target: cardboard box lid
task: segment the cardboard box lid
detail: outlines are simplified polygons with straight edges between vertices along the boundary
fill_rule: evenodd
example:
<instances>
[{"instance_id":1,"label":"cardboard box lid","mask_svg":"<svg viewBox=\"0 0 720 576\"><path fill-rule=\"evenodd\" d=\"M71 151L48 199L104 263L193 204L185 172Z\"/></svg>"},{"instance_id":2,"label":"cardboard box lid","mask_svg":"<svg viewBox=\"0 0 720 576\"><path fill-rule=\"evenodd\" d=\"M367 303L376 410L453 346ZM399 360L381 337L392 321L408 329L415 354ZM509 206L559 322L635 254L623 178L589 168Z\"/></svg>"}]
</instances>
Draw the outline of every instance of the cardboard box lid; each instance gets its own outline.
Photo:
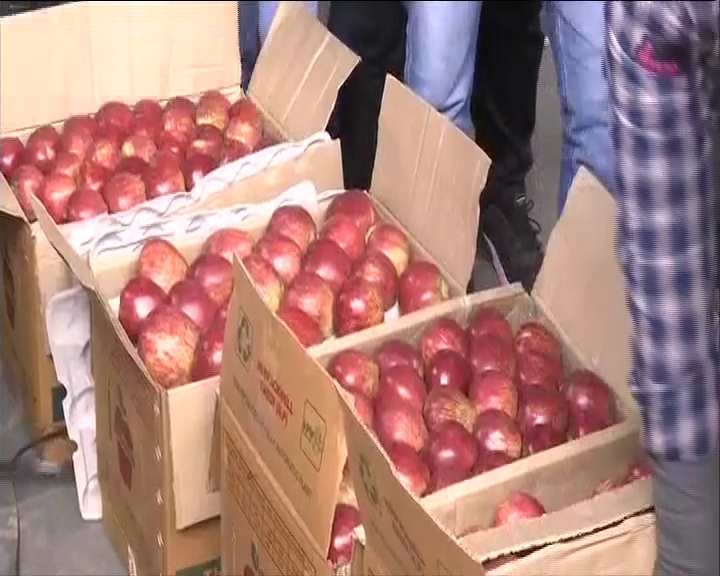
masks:
<instances>
[{"instance_id":1,"label":"cardboard box lid","mask_svg":"<svg viewBox=\"0 0 720 576\"><path fill-rule=\"evenodd\" d=\"M636 414L637 408L627 384L631 365L630 348L631 321L626 303L624 281L615 252L615 202L611 195L587 169L581 167L574 180L562 215L550 236L543 264L534 287L533 296L574 344L580 354L601 377L613 386L625 405Z\"/></svg>"},{"instance_id":2,"label":"cardboard box lid","mask_svg":"<svg viewBox=\"0 0 720 576\"><path fill-rule=\"evenodd\" d=\"M488 156L477 145L452 123L395 78L387 75L378 124L378 142L372 181L371 192L392 214L447 271L461 286L466 286L470 278L474 262L480 211L479 196L484 187L491 162Z\"/></svg>"}]
</instances>

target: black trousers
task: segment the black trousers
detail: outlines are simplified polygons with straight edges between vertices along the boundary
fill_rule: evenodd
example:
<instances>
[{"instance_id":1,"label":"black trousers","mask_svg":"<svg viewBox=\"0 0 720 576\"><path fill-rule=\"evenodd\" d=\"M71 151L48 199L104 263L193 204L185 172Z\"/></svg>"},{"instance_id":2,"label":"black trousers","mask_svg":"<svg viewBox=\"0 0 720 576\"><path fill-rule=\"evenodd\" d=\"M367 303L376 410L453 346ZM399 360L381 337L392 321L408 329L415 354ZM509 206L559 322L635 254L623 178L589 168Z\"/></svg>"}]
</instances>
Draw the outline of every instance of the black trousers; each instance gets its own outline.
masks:
<instances>
[{"instance_id":1,"label":"black trousers","mask_svg":"<svg viewBox=\"0 0 720 576\"><path fill-rule=\"evenodd\" d=\"M483 4L472 107L478 142L494 162L484 200L493 199L504 191L521 192L525 177L532 164L530 141L534 128L538 72L543 48L543 38L539 22L540 0L485 0ZM343 151L346 186L369 188L377 140L377 122L385 75L389 72L401 79L404 61L406 13L400 1L344 1L330 3L329 30L361 57L362 62L341 90L331 130L340 135Z\"/></svg>"}]
</instances>

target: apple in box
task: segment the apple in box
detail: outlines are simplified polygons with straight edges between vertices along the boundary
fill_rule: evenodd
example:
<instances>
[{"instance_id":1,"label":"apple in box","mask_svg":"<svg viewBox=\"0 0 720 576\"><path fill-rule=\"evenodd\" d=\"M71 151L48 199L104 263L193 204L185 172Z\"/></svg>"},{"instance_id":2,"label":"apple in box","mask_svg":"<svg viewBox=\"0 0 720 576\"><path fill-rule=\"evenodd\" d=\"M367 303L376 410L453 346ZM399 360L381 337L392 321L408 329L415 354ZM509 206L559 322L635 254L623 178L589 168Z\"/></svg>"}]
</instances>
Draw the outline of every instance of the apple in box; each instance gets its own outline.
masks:
<instances>
[{"instance_id":1,"label":"apple in box","mask_svg":"<svg viewBox=\"0 0 720 576\"><path fill-rule=\"evenodd\" d=\"M25 157L26 161L34 165L44 173L47 174L51 169L55 159L56 155L60 148L60 136L54 127L47 125L38 128L32 132L28 138L25 148Z\"/></svg>"},{"instance_id":2,"label":"apple in box","mask_svg":"<svg viewBox=\"0 0 720 576\"><path fill-rule=\"evenodd\" d=\"M5 179L9 178L12 173L22 162L25 148L19 138L15 137L3 137L0 141L0 169Z\"/></svg>"},{"instance_id":3,"label":"apple in box","mask_svg":"<svg viewBox=\"0 0 720 576\"><path fill-rule=\"evenodd\" d=\"M23 164L16 168L13 172L10 179L10 185L17 199L20 206L29 221L35 221L35 215L34 210L30 201L30 196L38 196L40 192L43 188L45 179L41 171L33 165L27 164Z\"/></svg>"}]
</instances>

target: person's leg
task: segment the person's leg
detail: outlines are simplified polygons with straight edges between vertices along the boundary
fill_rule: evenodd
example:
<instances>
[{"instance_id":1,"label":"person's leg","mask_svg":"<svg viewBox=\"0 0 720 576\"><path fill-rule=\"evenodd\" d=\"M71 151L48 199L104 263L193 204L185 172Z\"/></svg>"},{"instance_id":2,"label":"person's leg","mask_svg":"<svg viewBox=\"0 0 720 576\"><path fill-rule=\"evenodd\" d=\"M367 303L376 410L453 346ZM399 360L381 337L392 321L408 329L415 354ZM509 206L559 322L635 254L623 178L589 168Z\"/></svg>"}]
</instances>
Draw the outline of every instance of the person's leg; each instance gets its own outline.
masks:
<instances>
[{"instance_id":1,"label":"person's leg","mask_svg":"<svg viewBox=\"0 0 720 576\"><path fill-rule=\"evenodd\" d=\"M259 31L261 43L264 42L267 37L279 3L278 1L259 1ZM318 14L318 1L306 1L304 3L309 11L316 15Z\"/></svg>"},{"instance_id":2,"label":"person's leg","mask_svg":"<svg viewBox=\"0 0 720 576\"><path fill-rule=\"evenodd\" d=\"M328 23L328 29L361 58L361 62L341 88L334 116L335 125L333 131L340 136L343 156L343 167L346 187L368 189L370 185L377 144L378 119L386 73L401 77L404 59L406 14L401 1L343 1L331 2Z\"/></svg>"},{"instance_id":3,"label":"person's leg","mask_svg":"<svg viewBox=\"0 0 720 576\"><path fill-rule=\"evenodd\" d=\"M407 1L406 5L408 14L405 72L405 81L412 90L436 109L444 114L468 135L473 136L474 132L470 111L470 97L472 88L481 4L477 1Z\"/></svg>"},{"instance_id":4,"label":"person's leg","mask_svg":"<svg viewBox=\"0 0 720 576\"><path fill-rule=\"evenodd\" d=\"M540 29L541 0L485 0L482 4L473 96L473 118L476 128L476 141L486 151L493 161L481 199L482 214L477 249L489 252L498 276L511 282L521 281L527 289L531 288L542 261L542 248L537 238L539 227L529 214L530 204L526 197L525 179L532 165L531 140L535 125L537 85L545 38Z\"/></svg>"},{"instance_id":5,"label":"person's leg","mask_svg":"<svg viewBox=\"0 0 720 576\"><path fill-rule=\"evenodd\" d=\"M603 69L605 20L602 1L592 0L581 2L558 0L545 0L541 16L543 29L550 41L557 74L563 126L563 143L559 202L560 212L564 205L569 187L580 165L584 165L607 187L612 187L613 182L612 149L610 141L608 91Z\"/></svg>"}]
</instances>

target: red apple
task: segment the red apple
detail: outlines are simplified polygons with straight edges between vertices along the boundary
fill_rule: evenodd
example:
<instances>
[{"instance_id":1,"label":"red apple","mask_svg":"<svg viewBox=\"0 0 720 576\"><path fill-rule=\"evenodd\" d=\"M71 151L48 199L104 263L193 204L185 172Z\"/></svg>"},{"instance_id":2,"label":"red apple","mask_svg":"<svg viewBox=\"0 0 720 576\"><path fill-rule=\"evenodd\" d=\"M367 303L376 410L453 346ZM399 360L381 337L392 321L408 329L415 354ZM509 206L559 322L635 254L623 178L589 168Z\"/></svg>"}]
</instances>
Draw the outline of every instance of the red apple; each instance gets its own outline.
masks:
<instances>
[{"instance_id":1,"label":"red apple","mask_svg":"<svg viewBox=\"0 0 720 576\"><path fill-rule=\"evenodd\" d=\"M235 259L242 260L251 254L254 243L252 236L246 231L235 228L223 228L216 231L208 237L202 247L201 252L205 254L217 254L232 263L234 257Z\"/></svg>"},{"instance_id":2,"label":"red apple","mask_svg":"<svg viewBox=\"0 0 720 576\"><path fill-rule=\"evenodd\" d=\"M480 450L484 452L505 452L513 459L519 458L522 453L522 438L521 433L514 420L503 411L495 409L489 409L477 415L473 431L475 439Z\"/></svg>"},{"instance_id":3,"label":"red apple","mask_svg":"<svg viewBox=\"0 0 720 576\"><path fill-rule=\"evenodd\" d=\"M168 157L161 160L159 159L149 165L144 175L144 179L147 198L152 199L162 196L185 192L185 179L179 164L175 162L172 158Z\"/></svg>"},{"instance_id":4,"label":"red apple","mask_svg":"<svg viewBox=\"0 0 720 576\"><path fill-rule=\"evenodd\" d=\"M223 158L224 150L224 142L222 132L217 128L211 124L199 125L194 138L190 144L189 149L189 153L200 153L210 156L215 162L217 166Z\"/></svg>"},{"instance_id":5,"label":"red apple","mask_svg":"<svg viewBox=\"0 0 720 576\"><path fill-rule=\"evenodd\" d=\"M99 127L95 140L106 140L112 143L114 147L118 149L118 154L121 145L125 138L126 134L119 128L117 126L108 124L99 126Z\"/></svg>"},{"instance_id":6,"label":"red apple","mask_svg":"<svg viewBox=\"0 0 720 576\"><path fill-rule=\"evenodd\" d=\"M538 453L563 444L565 440L564 434L547 424L540 424L525 430L523 437L523 455L528 456Z\"/></svg>"},{"instance_id":7,"label":"red apple","mask_svg":"<svg viewBox=\"0 0 720 576\"><path fill-rule=\"evenodd\" d=\"M300 271L302 256L302 251L294 241L288 238L275 233L266 233L258 240L255 246L254 251L270 263L286 285L290 284Z\"/></svg>"},{"instance_id":8,"label":"red apple","mask_svg":"<svg viewBox=\"0 0 720 576\"><path fill-rule=\"evenodd\" d=\"M82 162L81 158L74 154L62 150L57 153L51 172L56 173L64 174L77 182L79 178Z\"/></svg>"},{"instance_id":9,"label":"red apple","mask_svg":"<svg viewBox=\"0 0 720 576\"><path fill-rule=\"evenodd\" d=\"M78 179L78 186L82 189L89 189L99 193L102 190L110 175L110 173L107 169L100 165L86 160L81 167Z\"/></svg>"},{"instance_id":10,"label":"red apple","mask_svg":"<svg viewBox=\"0 0 720 576\"><path fill-rule=\"evenodd\" d=\"M225 302L225 303L218 307L215 316L214 323L222 324L223 328L225 326L229 314L229 310L230 300Z\"/></svg>"},{"instance_id":11,"label":"red apple","mask_svg":"<svg viewBox=\"0 0 720 576\"><path fill-rule=\"evenodd\" d=\"M226 164L242 158L252 153L252 152L244 143L234 140L226 138L223 145L223 160Z\"/></svg>"},{"instance_id":12,"label":"red apple","mask_svg":"<svg viewBox=\"0 0 720 576\"><path fill-rule=\"evenodd\" d=\"M277 234L291 240L299 247L302 252L305 252L310 244L316 237L316 225L310 213L301 206L295 205L287 205L277 208L272 214L267 226L266 232Z\"/></svg>"},{"instance_id":13,"label":"red apple","mask_svg":"<svg viewBox=\"0 0 720 576\"><path fill-rule=\"evenodd\" d=\"M336 295L343 284L348 277L351 271L351 264L345 253L332 241L323 239L319 239L312 243L308 248L302 263L302 269L309 272L315 273L326 281Z\"/></svg>"},{"instance_id":14,"label":"red apple","mask_svg":"<svg viewBox=\"0 0 720 576\"><path fill-rule=\"evenodd\" d=\"M441 317L430 324L424 329L420 337L418 345L426 367L435 354L441 350L453 350L465 358L468 356L468 342L467 337L462 327L454 320L448 317Z\"/></svg>"},{"instance_id":15,"label":"red apple","mask_svg":"<svg viewBox=\"0 0 720 576\"><path fill-rule=\"evenodd\" d=\"M328 362L327 371L343 388L351 392L359 392L371 399L376 397L379 384L379 369L375 361L367 354L354 348L339 352Z\"/></svg>"},{"instance_id":16,"label":"red apple","mask_svg":"<svg viewBox=\"0 0 720 576\"><path fill-rule=\"evenodd\" d=\"M454 350L448 349L441 349L430 359L425 372L425 378L429 389L446 386L459 390L461 392L466 393L472 376L472 372L469 364L465 358Z\"/></svg>"},{"instance_id":17,"label":"red apple","mask_svg":"<svg viewBox=\"0 0 720 576\"><path fill-rule=\"evenodd\" d=\"M202 334L208 330L214 320L218 306L207 294L203 288L197 281L190 279L185 279L176 283L169 291L167 301L170 305L187 315L194 323Z\"/></svg>"},{"instance_id":18,"label":"red apple","mask_svg":"<svg viewBox=\"0 0 720 576\"><path fill-rule=\"evenodd\" d=\"M342 214L351 218L363 234L366 235L371 226L378 220L377 212L369 195L365 191L357 189L350 189L332 199L326 213L326 218L330 218L335 215Z\"/></svg>"},{"instance_id":19,"label":"red apple","mask_svg":"<svg viewBox=\"0 0 720 576\"><path fill-rule=\"evenodd\" d=\"M375 429L378 438L385 449L395 443L402 443L409 446L418 453L425 449L429 437L427 428L423 419L423 415L407 403L396 401L394 402L375 402L375 411L374 415Z\"/></svg>"},{"instance_id":20,"label":"red apple","mask_svg":"<svg viewBox=\"0 0 720 576\"><path fill-rule=\"evenodd\" d=\"M495 512L492 524L495 527L514 524L530 518L539 517L545 514L545 510L541 503L532 496L526 493L518 492L511 495L499 505Z\"/></svg>"},{"instance_id":21,"label":"red apple","mask_svg":"<svg viewBox=\"0 0 720 576\"><path fill-rule=\"evenodd\" d=\"M16 168L13 172L10 178L10 184L19 204L29 221L34 221L36 217L30 199L31 196L38 196L44 185L45 178L40 170L32 164L23 164Z\"/></svg>"},{"instance_id":22,"label":"red apple","mask_svg":"<svg viewBox=\"0 0 720 576\"><path fill-rule=\"evenodd\" d=\"M161 120L162 116L162 108L158 102L151 99L141 99L133 106L133 113L135 117L145 117L158 120Z\"/></svg>"},{"instance_id":23,"label":"red apple","mask_svg":"<svg viewBox=\"0 0 720 576\"><path fill-rule=\"evenodd\" d=\"M384 305L382 296L376 285L364 282L360 277L351 277L343 284L334 301L334 320L333 324L335 334L340 337L374 326L382 324L384 320Z\"/></svg>"},{"instance_id":24,"label":"red apple","mask_svg":"<svg viewBox=\"0 0 720 576\"><path fill-rule=\"evenodd\" d=\"M64 122L61 135L61 149L68 153L73 154L84 160L91 145L99 130L98 122L92 117L88 115L72 116Z\"/></svg>"},{"instance_id":25,"label":"red apple","mask_svg":"<svg viewBox=\"0 0 720 576\"><path fill-rule=\"evenodd\" d=\"M73 179L66 175L62 174L50 174L45 179L44 185L38 193L37 197L44 206L48 213L55 223L60 224L66 222L68 205L70 198L77 188Z\"/></svg>"},{"instance_id":26,"label":"red apple","mask_svg":"<svg viewBox=\"0 0 720 576\"><path fill-rule=\"evenodd\" d=\"M198 101L196 109L196 122L199 127L209 125L220 131L224 130L227 123L230 104L229 100L219 91L211 90L204 93Z\"/></svg>"},{"instance_id":27,"label":"red apple","mask_svg":"<svg viewBox=\"0 0 720 576\"><path fill-rule=\"evenodd\" d=\"M374 410L372 400L360 392L351 392L353 399L353 405L358 418L368 429L372 433L374 429Z\"/></svg>"},{"instance_id":28,"label":"red apple","mask_svg":"<svg viewBox=\"0 0 720 576\"><path fill-rule=\"evenodd\" d=\"M525 349L524 348L522 353L518 352L516 356L516 378L519 389L531 385L538 385L545 386L554 390L558 390L559 382L562 377L562 365L559 357L547 356Z\"/></svg>"},{"instance_id":29,"label":"red apple","mask_svg":"<svg viewBox=\"0 0 720 576\"><path fill-rule=\"evenodd\" d=\"M382 293L385 311L390 310L395 304L397 297L397 288L398 278L394 267L385 255L379 252L364 253L355 263L351 271L352 276L361 278L364 282L375 284Z\"/></svg>"},{"instance_id":30,"label":"red apple","mask_svg":"<svg viewBox=\"0 0 720 576\"><path fill-rule=\"evenodd\" d=\"M108 213L108 208L101 194L89 189L79 189L72 194L69 200L67 208L67 222L73 222L89 220L101 215Z\"/></svg>"},{"instance_id":31,"label":"red apple","mask_svg":"<svg viewBox=\"0 0 720 576\"><path fill-rule=\"evenodd\" d=\"M88 152L88 158L90 162L97 164L109 171L115 170L121 158L119 146L120 144L107 137L101 137L93 141Z\"/></svg>"},{"instance_id":32,"label":"red apple","mask_svg":"<svg viewBox=\"0 0 720 576\"><path fill-rule=\"evenodd\" d=\"M385 342L375 351L375 360L379 367L381 373L395 366L410 366L417 372L420 377L424 377L424 365L421 354L413 346L406 342L398 339L393 339Z\"/></svg>"},{"instance_id":33,"label":"red apple","mask_svg":"<svg viewBox=\"0 0 720 576\"><path fill-rule=\"evenodd\" d=\"M217 161L209 155L196 152L191 152L187 157L183 172L185 185L185 189L189 191L193 190L200 180L215 169L218 165Z\"/></svg>"},{"instance_id":34,"label":"red apple","mask_svg":"<svg viewBox=\"0 0 720 576\"><path fill-rule=\"evenodd\" d=\"M566 402L559 393L541 386L529 386L521 391L518 413L518 421L523 433L534 426L543 425L548 425L558 432L565 433L568 422L568 414Z\"/></svg>"},{"instance_id":35,"label":"red apple","mask_svg":"<svg viewBox=\"0 0 720 576\"><path fill-rule=\"evenodd\" d=\"M22 162L25 148L19 138L15 137L4 137L0 139L0 168L4 177L9 178L11 174Z\"/></svg>"},{"instance_id":36,"label":"red apple","mask_svg":"<svg viewBox=\"0 0 720 576\"><path fill-rule=\"evenodd\" d=\"M300 342L303 347L308 348L319 344L324 341L324 337L320 328L316 322L306 314L296 308L281 306L277 313L279 318L285 323L290 330Z\"/></svg>"},{"instance_id":37,"label":"red apple","mask_svg":"<svg viewBox=\"0 0 720 576\"><path fill-rule=\"evenodd\" d=\"M218 323L210 326L209 329L200 336L195 355L191 376L191 381L200 381L214 377L219 376L222 362L224 338L224 324Z\"/></svg>"},{"instance_id":38,"label":"red apple","mask_svg":"<svg viewBox=\"0 0 720 576\"><path fill-rule=\"evenodd\" d=\"M459 483L471 477L472 472L456 466L447 466L443 465L436 468L431 471L431 477L428 489L426 494L431 494L439 491L445 488Z\"/></svg>"},{"instance_id":39,"label":"red apple","mask_svg":"<svg viewBox=\"0 0 720 576\"><path fill-rule=\"evenodd\" d=\"M283 302L288 306L300 309L317 322L326 338L332 335L334 294L325 281L313 273L301 271L295 277L285 291Z\"/></svg>"},{"instance_id":40,"label":"red apple","mask_svg":"<svg viewBox=\"0 0 720 576\"><path fill-rule=\"evenodd\" d=\"M124 172L133 174L138 176L143 177L148 168L149 164L140 158L136 157L126 157L121 160L117 167L117 172Z\"/></svg>"},{"instance_id":41,"label":"red apple","mask_svg":"<svg viewBox=\"0 0 720 576\"><path fill-rule=\"evenodd\" d=\"M613 423L594 413L593 412L582 412L570 413L567 435L569 440L580 438L607 428Z\"/></svg>"},{"instance_id":42,"label":"red apple","mask_svg":"<svg viewBox=\"0 0 720 576\"><path fill-rule=\"evenodd\" d=\"M127 157L137 157L149 163L157 152L157 148L154 140L151 135L136 132L130 135L122 144L121 151L122 156Z\"/></svg>"},{"instance_id":43,"label":"red apple","mask_svg":"<svg viewBox=\"0 0 720 576\"><path fill-rule=\"evenodd\" d=\"M24 160L34 165L44 173L48 173L51 169L57 153L60 148L60 136L54 127L46 125L38 128L32 132L27 141L25 149Z\"/></svg>"},{"instance_id":44,"label":"red apple","mask_svg":"<svg viewBox=\"0 0 720 576\"><path fill-rule=\"evenodd\" d=\"M427 394L425 383L415 370L409 366L398 365L384 371L380 375L378 388L376 402L382 403L403 402L419 412L423 410Z\"/></svg>"},{"instance_id":45,"label":"red apple","mask_svg":"<svg viewBox=\"0 0 720 576\"><path fill-rule=\"evenodd\" d=\"M165 294L161 288L150 279L140 276L136 276L128 281L120 293L118 317L131 342L136 343L142 324L152 311L163 303L165 299Z\"/></svg>"},{"instance_id":46,"label":"red apple","mask_svg":"<svg viewBox=\"0 0 720 576\"><path fill-rule=\"evenodd\" d=\"M562 355L562 349L560 344L556 337L544 326L538 322L527 322L521 326L515 337L515 345L518 352L531 351L543 355L560 359Z\"/></svg>"},{"instance_id":47,"label":"red apple","mask_svg":"<svg viewBox=\"0 0 720 576\"><path fill-rule=\"evenodd\" d=\"M482 307L473 314L467 326L467 332L470 338L473 339L489 334L494 336L508 343L508 345L514 345L514 337L512 329L509 323L503 314L495 308L489 307Z\"/></svg>"},{"instance_id":48,"label":"red apple","mask_svg":"<svg viewBox=\"0 0 720 576\"><path fill-rule=\"evenodd\" d=\"M475 465L472 470L473 475L479 475L501 467L511 463L518 459L513 458L505 452L486 452L480 451Z\"/></svg>"},{"instance_id":49,"label":"red apple","mask_svg":"<svg viewBox=\"0 0 720 576\"><path fill-rule=\"evenodd\" d=\"M225 259L220 256L213 254L200 254L190 267L187 274L187 278L196 280L208 295L215 305L219 306L229 299L232 293L234 283L233 270L232 265Z\"/></svg>"},{"instance_id":50,"label":"red apple","mask_svg":"<svg viewBox=\"0 0 720 576\"><path fill-rule=\"evenodd\" d=\"M423 411L426 423L430 431L433 431L444 422L449 420L458 422L470 432L473 430L474 425L476 418L476 412L474 407L464 394L455 389L447 387L438 387L429 391Z\"/></svg>"},{"instance_id":51,"label":"red apple","mask_svg":"<svg viewBox=\"0 0 720 576\"><path fill-rule=\"evenodd\" d=\"M464 471L469 475L478 457L478 448L472 435L460 424L454 421L446 421L436 428L430 435L426 459L432 471L445 467L458 468Z\"/></svg>"},{"instance_id":52,"label":"red apple","mask_svg":"<svg viewBox=\"0 0 720 576\"><path fill-rule=\"evenodd\" d=\"M124 135L128 134L133 120L133 113L130 107L122 102L110 101L101 106L95 116L100 127L112 126L118 130Z\"/></svg>"},{"instance_id":53,"label":"red apple","mask_svg":"<svg viewBox=\"0 0 720 576\"><path fill-rule=\"evenodd\" d=\"M651 478L653 473L652 465L646 457L639 457L632 462L629 466L626 474L623 480L624 483L631 483L643 479Z\"/></svg>"},{"instance_id":54,"label":"red apple","mask_svg":"<svg viewBox=\"0 0 720 576\"><path fill-rule=\"evenodd\" d=\"M130 137L140 137L144 139L149 139L155 147L155 151L153 154L157 151L157 143L160 137L162 130L162 123L161 116L147 115L135 115L130 132Z\"/></svg>"},{"instance_id":55,"label":"red apple","mask_svg":"<svg viewBox=\"0 0 720 576\"><path fill-rule=\"evenodd\" d=\"M511 418L516 418L518 406L518 393L512 378L503 372L492 370L473 376L469 387L468 396L479 414L490 409L495 409L503 411Z\"/></svg>"},{"instance_id":56,"label":"red apple","mask_svg":"<svg viewBox=\"0 0 720 576\"><path fill-rule=\"evenodd\" d=\"M180 96L172 98L166 103L163 114L163 127L164 131L169 132L175 135L185 143L189 143L193 138L195 131L195 105L192 101L185 97Z\"/></svg>"},{"instance_id":57,"label":"red apple","mask_svg":"<svg viewBox=\"0 0 720 576\"><path fill-rule=\"evenodd\" d=\"M256 150L261 142L263 129L262 124L262 120L255 105L249 99L243 99L234 103L228 111L228 120L225 129L225 134L226 138L240 142L252 151Z\"/></svg>"},{"instance_id":58,"label":"red apple","mask_svg":"<svg viewBox=\"0 0 720 576\"><path fill-rule=\"evenodd\" d=\"M160 238L150 238L143 246L139 254L136 271L137 275L153 280L166 294L178 282L185 278L188 271L188 265L183 255L167 240Z\"/></svg>"},{"instance_id":59,"label":"red apple","mask_svg":"<svg viewBox=\"0 0 720 576\"><path fill-rule=\"evenodd\" d=\"M379 251L386 255L393 264L399 276L403 274L409 265L410 257L410 245L407 236L397 227L389 223L383 222L379 222L372 227L368 233L367 246L367 252Z\"/></svg>"},{"instance_id":60,"label":"red apple","mask_svg":"<svg viewBox=\"0 0 720 576\"><path fill-rule=\"evenodd\" d=\"M449 287L438 268L433 263L425 261L415 261L409 264L399 279L398 290L398 299L401 316L439 303L449 298Z\"/></svg>"},{"instance_id":61,"label":"red apple","mask_svg":"<svg viewBox=\"0 0 720 576\"><path fill-rule=\"evenodd\" d=\"M515 353L512 347L502 340L494 336L487 334L474 339L470 343L469 358L472 369L477 374L481 374L487 371L494 370L504 372L510 376L514 376L516 364L516 360Z\"/></svg>"},{"instance_id":62,"label":"red apple","mask_svg":"<svg viewBox=\"0 0 720 576\"><path fill-rule=\"evenodd\" d=\"M102 194L108 207L110 213L117 213L132 209L142 203L146 200L146 193L145 186L141 177L127 172L119 172L112 176L103 189Z\"/></svg>"},{"instance_id":63,"label":"red apple","mask_svg":"<svg viewBox=\"0 0 720 576\"><path fill-rule=\"evenodd\" d=\"M427 491L430 480L430 473L425 463L422 458L411 446L401 443L395 443L385 447L388 457L394 466L395 472L400 481L410 493L419 498L423 496Z\"/></svg>"},{"instance_id":64,"label":"red apple","mask_svg":"<svg viewBox=\"0 0 720 576\"><path fill-rule=\"evenodd\" d=\"M158 153L156 155L153 163L157 164L158 162L170 159L179 165L184 161L186 153L186 149L189 142L184 141L181 135L172 132L162 131L157 140Z\"/></svg>"},{"instance_id":65,"label":"red apple","mask_svg":"<svg viewBox=\"0 0 720 576\"><path fill-rule=\"evenodd\" d=\"M255 287L268 307L274 312L278 312L284 289L284 287L281 279L270 263L257 254L251 254L243 258L242 262Z\"/></svg>"},{"instance_id":66,"label":"red apple","mask_svg":"<svg viewBox=\"0 0 720 576\"><path fill-rule=\"evenodd\" d=\"M613 395L607 384L596 374L589 370L575 370L561 384L560 390L567 402L571 414L578 415L585 412L592 414L600 422L604 423L605 427L615 422L615 404Z\"/></svg>"},{"instance_id":67,"label":"red apple","mask_svg":"<svg viewBox=\"0 0 720 576\"><path fill-rule=\"evenodd\" d=\"M334 242L345 252L351 262L355 262L363 253L365 248L365 243L364 236L351 218L342 214L338 214L326 220L320 232L320 237L325 238Z\"/></svg>"},{"instance_id":68,"label":"red apple","mask_svg":"<svg viewBox=\"0 0 720 576\"><path fill-rule=\"evenodd\" d=\"M331 529L331 536L329 549L327 558L332 567L338 567L343 566L350 563L353 558L354 550L354 539L353 532L357 526L361 525L361 519L359 511L356 507L343 504L337 504Z\"/></svg>"},{"instance_id":69,"label":"red apple","mask_svg":"<svg viewBox=\"0 0 720 576\"><path fill-rule=\"evenodd\" d=\"M183 313L168 305L161 305L154 309L145 320L140 329L138 339L138 354L152 377L158 385L164 388L173 388L190 382L194 358L199 339L199 333L194 323Z\"/></svg>"}]
</instances>

